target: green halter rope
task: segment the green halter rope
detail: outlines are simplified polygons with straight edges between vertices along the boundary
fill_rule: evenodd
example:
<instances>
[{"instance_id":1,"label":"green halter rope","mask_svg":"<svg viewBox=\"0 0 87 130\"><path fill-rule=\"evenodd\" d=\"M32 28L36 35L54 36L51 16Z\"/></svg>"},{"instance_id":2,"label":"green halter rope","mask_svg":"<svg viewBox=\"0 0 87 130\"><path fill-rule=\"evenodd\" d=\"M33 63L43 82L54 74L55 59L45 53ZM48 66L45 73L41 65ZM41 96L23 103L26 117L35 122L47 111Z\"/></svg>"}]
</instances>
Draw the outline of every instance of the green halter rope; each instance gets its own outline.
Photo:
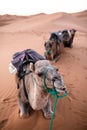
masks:
<instances>
[{"instance_id":1,"label":"green halter rope","mask_svg":"<svg viewBox=\"0 0 87 130\"><path fill-rule=\"evenodd\" d=\"M50 49L46 51L48 53L46 54L51 54L51 50Z\"/></svg>"},{"instance_id":2,"label":"green halter rope","mask_svg":"<svg viewBox=\"0 0 87 130\"><path fill-rule=\"evenodd\" d=\"M48 50L44 53L45 57L47 53L49 55L53 52L51 50Z\"/></svg>"},{"instance_id":3,"label":"green halter rope","mask_svg":"<svg viewBox=\"0 0 87 130\"><path fill-rule=\"evenodd\" d=\"M48 88L47 89L46 80L46 76L49 68L50 68L52 67L47 67L45 72L44 75L44 84L43 88L46 92L51 94L53 98L54 97L55 98L54 102L53 111L50 123L50 130L52 130L53 121L56 110L56 105L58 101L59 98L62 98L68 95L68 92L66 92L66 93L62 95L57 95L61 93L57 92L53 84L53 88L52 89ZM35 82L37 81L35 80L37 79L33 78Z\"/></svg>"},{"instance_id":4,"label":"green halter rope","mask_svg":"<svg viewBox=\"0 0 87 130\"><path fill-rule=\"evenodd\" d=\"M53 121L56 110L56 105L58 101L59 98L62 98L68 95L68 93L67 91L64 95L58 96L60 95L57 95L61 93L57 92L55 88L54 89L54 85L52 89L48 88L47 89L46 81L46 77L48 70L50 67L47 67L47 68L44 74L44 86L43 87L47 93L49 93L53 96L51 97L55 97L54 104L53 111L50 123L50 130L52 130Z\"/></svg>"}]
</instances>

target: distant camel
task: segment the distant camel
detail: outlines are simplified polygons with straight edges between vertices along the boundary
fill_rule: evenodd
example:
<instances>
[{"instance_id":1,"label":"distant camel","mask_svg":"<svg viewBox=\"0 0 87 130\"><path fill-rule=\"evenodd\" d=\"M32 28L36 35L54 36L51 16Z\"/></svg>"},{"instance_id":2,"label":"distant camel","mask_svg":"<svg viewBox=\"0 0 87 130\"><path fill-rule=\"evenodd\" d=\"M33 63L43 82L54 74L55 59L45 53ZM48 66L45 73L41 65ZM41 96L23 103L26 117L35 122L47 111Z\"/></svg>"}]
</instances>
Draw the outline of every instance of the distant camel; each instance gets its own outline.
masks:
<instances>
[{"instance_id":1,"label":"distant camel","mask_svg":"<svg viewBox=\"0 0 87 130\"><path fill-rule=\"evenodd\" d=\"M75 35L76 30L74 29L70 29L72 30L64 30L56 32L51 33L51 35L48 41L44 43L46 53L45 51L45 55L46 59L51 60L56 62L58 59L59 55L60 55L64 48L65 47L72 47L73 40Z\"/></svg>"},{"instance_id":2,"label":"distant camel","mask_svg":"<svg viewBox=\"0 0 87 130\"><path fill-rule=\"evenodd\" d=\"M72 47L72 45L76 31L75 29L70 29L72 30L64 30L62 31L63 39L62 38L64 46L65 47Z\"/></svg>"},{"instance_id":3,"label":"distant camel","mask_svg":"<svg viewBox=\"0 0 87 130\"><path fill-rule=\"evenodd\" d=\"M56 61L54 62L58 61L58 59L60 55L64 48L63 42L62 42L59 40L53 39L48 40L47 43L46 41L44 45L45 47L45 51L46 49L44 56L45 54L45 58L49 60Z\"/></svg>"}]
</instances>

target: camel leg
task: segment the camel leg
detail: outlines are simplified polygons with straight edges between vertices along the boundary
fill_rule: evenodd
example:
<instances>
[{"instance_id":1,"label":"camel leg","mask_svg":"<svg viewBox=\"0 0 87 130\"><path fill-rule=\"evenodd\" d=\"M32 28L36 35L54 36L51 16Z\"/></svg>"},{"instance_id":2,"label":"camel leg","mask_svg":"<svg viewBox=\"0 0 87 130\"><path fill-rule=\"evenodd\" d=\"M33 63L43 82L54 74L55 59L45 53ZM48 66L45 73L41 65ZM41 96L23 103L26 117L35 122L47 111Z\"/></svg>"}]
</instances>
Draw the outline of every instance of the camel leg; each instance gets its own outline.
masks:
<instances>
[{"instance_id":1,"label":"camel leg","mask_svg":"<svg viewBox=\"0 0 87 130\"><path fill-rule=\"evenodd\" d=\"M50 99L48 99L48 103L47 104L42 110L44 113L45 118L50 119L52 117L52 113L53 113L51 109L51 103Z\"/></svg>"},{"instance_id":2,"label":"camel leg","mask_svg":"<svg viewBox=\"0 0 87 130\"><path fill-rule=\"evenodd\" d=\"M29 117L29 110L30 106L28 102L26 103L25 103L22 101L21 101L20 97L18 100L19 106L20 117L22 118L26 118Z\"/></svg>"}]
</instances>

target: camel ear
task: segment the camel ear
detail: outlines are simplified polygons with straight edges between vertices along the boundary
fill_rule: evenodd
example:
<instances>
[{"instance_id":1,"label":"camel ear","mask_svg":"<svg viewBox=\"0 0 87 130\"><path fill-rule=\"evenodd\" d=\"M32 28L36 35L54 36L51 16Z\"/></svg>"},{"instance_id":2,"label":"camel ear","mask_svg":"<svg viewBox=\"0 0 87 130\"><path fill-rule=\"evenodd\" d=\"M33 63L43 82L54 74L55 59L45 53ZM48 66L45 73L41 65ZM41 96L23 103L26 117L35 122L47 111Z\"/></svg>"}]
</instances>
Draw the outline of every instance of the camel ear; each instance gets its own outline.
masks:
<instances>
[{"instance_id":1,"label":"camel ear","mask_svg":"<svg viewBox=\"0 0 87 130\"><path fill-rule=\"evenodd\" d=\"M30 66L30 70L33 71L35 70L35 67L33 63L31 61Z\"/></svg>"},{"instance_id":2,"label":"camel ear","mask_svg":"<svg viewBox=\"0 0 87 130\"><path fill-rule=\"evenodd\" d=\"M74 29L74 32L78 31Z\"/></svg>"},{"instance_id":3,"label":"camel ear","mask_svg":"<svg viewBox=\"0 0 87 130\"><path fill-rule=\"evenodd\" d=\"M54 68L57 70L55 71L59 71L59 70L55 65Z\"/></svg>"},{"instance_id":4,"label":"camel ear","mask_svg":"<svg viewBox=\"0 0 87 130\"><path fill-rule=\"evenodd\" d=\"M71 38L71 31L68 30L69 37Z\"/></svg>"},{"instance_id":5,"label":"camel ear","mask_svg":"<svg viewBox=\"0 0 87 130\"><path fill-rule=\"evenodd\" d=\"M46 46L46 42L45 41L44 46Z\"/></svg>"}]
</instances>

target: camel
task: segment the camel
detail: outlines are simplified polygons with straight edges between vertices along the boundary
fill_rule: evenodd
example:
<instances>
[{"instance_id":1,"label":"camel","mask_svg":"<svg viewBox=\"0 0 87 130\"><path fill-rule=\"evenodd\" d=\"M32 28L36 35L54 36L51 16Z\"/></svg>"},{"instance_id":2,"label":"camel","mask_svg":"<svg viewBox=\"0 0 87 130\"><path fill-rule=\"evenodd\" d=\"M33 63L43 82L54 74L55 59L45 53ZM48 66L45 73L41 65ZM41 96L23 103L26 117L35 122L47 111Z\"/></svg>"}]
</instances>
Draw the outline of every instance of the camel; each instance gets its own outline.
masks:
<instances>
[{"instance_id":1,"label":"camel","mask_svg":"<svg viewBox=\"0 0 87 130\"><path fill-rule=\"evenodd\" d=\"M47 60L56 61L54 62L58 61L59 58L61 53L63 52L64 48L64 47L68 47L71 48L72 46L72 45L76 31L75 29L68 30L67 29L60 31L51 33L50 37L48 41L44 43L46 53L45 51L45 57Z\"/></svg>"},{"instance_id":2,"label":"camel","mask_svg":"<svg viewBox=\"0 0 87 130\"><path fill-rule=\"evenodd\" d=\"M60 55L63 51L64 47L63 42L59 41L61 40L53 39L49 39L46 43L45 41L44 47L45 45L45 51L46 49L45 53L45 57L47 60L51 60L52 61L57 62L60 56Z\"/></svg>"},{"instance_id":3,"label":"camel","mask_svg":"<svg viewBox=\"0 0 87 130\"><path fill-rule=\"evenodd\" d=\"M76 31L75 29L67 30L68 29L62 31L62 39L64 46L64 47L68 47L71 48L72 46L75 35Z\"/></svg>"},{"instance_id":4,"label":"camel","mask_svg":"<svg viewBox=\"0 0 87 130\"><path fill-rule=\"evenodd\" d=\"M30 113L30 108L32 108L34 110L42 110L43 113L45 118L50 119L52 116L52 112L50 95L49 91L54 90L57 94L57 92L61 94L67 93L66 92L67 90L62 77L57 68L51 65L51 63L47 60L38 60L34 65L33 63L25 64L23 67L23 74L21 78L21 80L16 72L16 75L15 73L16 82L19 86L18 93L18 101L20 113L20 117L22 118L29 117Z\"/></svg>"}]
</instances>

